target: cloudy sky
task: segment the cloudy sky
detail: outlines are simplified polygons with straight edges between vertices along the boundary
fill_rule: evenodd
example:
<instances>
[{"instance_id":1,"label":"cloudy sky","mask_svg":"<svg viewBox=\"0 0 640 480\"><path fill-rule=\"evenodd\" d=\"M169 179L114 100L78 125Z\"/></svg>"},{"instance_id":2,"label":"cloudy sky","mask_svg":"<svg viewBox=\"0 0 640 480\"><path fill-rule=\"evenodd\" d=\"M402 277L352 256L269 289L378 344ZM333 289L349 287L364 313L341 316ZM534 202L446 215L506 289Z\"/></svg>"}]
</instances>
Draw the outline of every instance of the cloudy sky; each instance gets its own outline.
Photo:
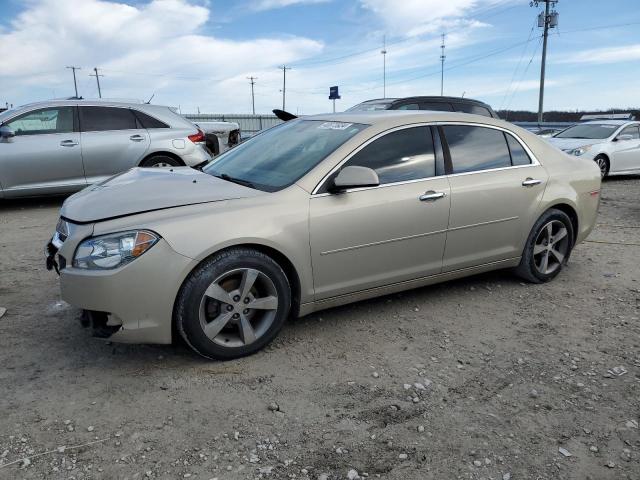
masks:
<instances>
[{"instance_id":1,"label":"cloudy sky","mask_svg":"<svg viewBox=\"0 0 640 480\"><path fill-rule=\"evenodd\" d=\"M432 95L440 93L440 34L446 31L445 94L472 97L486 101L495 108L536 109L542 34L535 21L539 8L529 7L529 0L143 0L0 0L0 103L22 104L32 101L73 95L72 73L65 66L78 65L78 92L87 99L97 97L96 79L89 76L95 66L100 69L103 97L146 100L154 94L153 103L180 106L182 112L250 113L251 100L248 76L257 77L255 88L256 111L265 113L282 105L282 64L292 67L287 73L287 110L308 114L331 110L328 87L339 84L342 97L336 108L342 109L366 99L383 96L382 40L387 37L387 96ZM639 0L559 0L560 25L550 37L547 73L546 108L587 109L640 106L640 9Z\"/></svg>"}]
</instances>

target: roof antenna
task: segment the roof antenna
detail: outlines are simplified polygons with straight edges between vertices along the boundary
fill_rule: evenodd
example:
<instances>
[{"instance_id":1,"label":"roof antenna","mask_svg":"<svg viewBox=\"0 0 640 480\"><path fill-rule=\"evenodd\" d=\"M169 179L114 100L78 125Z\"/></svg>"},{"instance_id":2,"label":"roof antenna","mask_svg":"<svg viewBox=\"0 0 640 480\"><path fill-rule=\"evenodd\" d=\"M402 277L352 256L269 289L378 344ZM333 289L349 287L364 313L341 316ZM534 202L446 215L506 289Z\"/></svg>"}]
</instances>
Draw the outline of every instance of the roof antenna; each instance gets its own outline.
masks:
<instances>
[{"instance_id":1,"label":"roof antenna","mask_svg":"<svg viewBox=\"0 0 640 480\"><path fill-rule=\"evenodd\" d=\"M155 91L151 96L147 102L144 103L149 104L150 104L151 100L154 98L155 94Z\"/></svg>"}]
</instances>

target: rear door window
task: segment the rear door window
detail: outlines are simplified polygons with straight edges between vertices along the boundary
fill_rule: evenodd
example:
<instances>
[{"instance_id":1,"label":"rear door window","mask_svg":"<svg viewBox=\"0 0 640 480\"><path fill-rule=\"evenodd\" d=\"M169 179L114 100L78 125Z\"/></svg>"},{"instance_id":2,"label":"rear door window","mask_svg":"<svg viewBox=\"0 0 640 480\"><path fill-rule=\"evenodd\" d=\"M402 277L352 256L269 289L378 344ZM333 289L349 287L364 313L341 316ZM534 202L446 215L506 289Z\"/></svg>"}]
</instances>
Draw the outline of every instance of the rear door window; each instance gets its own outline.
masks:
<instances>
[{"instance_id":1,"label":"rear door window","mask_svg":"<svg viewBox=\"0 0 640 480\"><path fill-rule=\"evenodd\" d=\"M128 130L137 128L136 119L131 110L126 108L91 106L80 106L80 121L82 131L86 132L103 131Z\"/></svg>"},{"instance_id":2,"label":"rear door window","mask_svg":"<svg viewBox=\"0 0 640 480\"><path fill-rule=\"evenodd\" d=\"M502 131L493 128L459 125L447 125L442 127L448 144L452 162L453 174L478 171L511 166L511 157L505 136Z\"/></svg>"},{"instance_id":3,"label":"rear door window","mask_svg":"<svg viewBox=\"0 0 640 480\"><path fill-rule=\"evenodd\" d=\"M353 166L363 166L375 170L378 175L380 184L399 182L426 178L435 176L435 153L432 134L430 127L414 127L395 131L384 135L366 146L345 163L342 167Z\"/></svg>"},{"instance_id":4,"label":"rear door window","mask_svg":"<svg viewBox=\"0 0 640 480\"><path fill-rule=\"evenodd\" d=\"M36 110L24 114L6 123L6 126L15 132L15 136L62 133L74 132L74 107L70 106L65 106L61 107L53 107Z\"/></svg>"}]
</instances>

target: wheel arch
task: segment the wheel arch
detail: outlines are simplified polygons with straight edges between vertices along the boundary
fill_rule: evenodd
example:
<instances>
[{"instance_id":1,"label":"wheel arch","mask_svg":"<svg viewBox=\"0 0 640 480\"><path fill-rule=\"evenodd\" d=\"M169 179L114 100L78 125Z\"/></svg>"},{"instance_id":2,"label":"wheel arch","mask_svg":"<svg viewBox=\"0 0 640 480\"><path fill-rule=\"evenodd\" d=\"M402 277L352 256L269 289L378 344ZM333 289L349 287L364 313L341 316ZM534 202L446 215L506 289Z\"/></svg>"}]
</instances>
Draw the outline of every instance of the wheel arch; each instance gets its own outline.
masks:
<instances>
[{"instance_id":1,"label":"wheel arch","mask_svg":"<svg viewBox=\"0 0 640 480\"><path fill-rule=\"evenodd\" d=\"M155 156L167 156L174 159L179 162L183 166L185 166L184 160L174 153L167 151L155 151L150 153L149 153L144 157L142 158L138 164L140 166L146 161L151 158Z\"/></svg>"},{"instance_id":2,"label":"wheel arch","mask_svg":"<svg viewBox=\"0 0 640 480\"><path fill-rule=\"evenodd\" d=\"M579 219L577 211L573 206L567 203L557 203L549 206L545 212L551 209L556 209L561 211L569 217L571 221L573 230L572 247L575 245L579 232Z\"/></svg>"},{"instance_id":3,"label":"wheel arch","mask_svg":"<svg viewBox=\"0 0 640 480\"><path fill-rule=\"evenodd\" d=\"M178 297L185 283L193 271L212 257L222 252L239 248L246 248L258 251L272 258L283 270L291 287L291 314L295 317L299 316L301 293L301 282L300 277L292 261L283 253L279 250L271 246L257 243L246 242L231 245L227 245L210 253L195 264L184 276L175 296L172 319L172 327L175 333L175 311Z\"/></svg>"}]
</instances>

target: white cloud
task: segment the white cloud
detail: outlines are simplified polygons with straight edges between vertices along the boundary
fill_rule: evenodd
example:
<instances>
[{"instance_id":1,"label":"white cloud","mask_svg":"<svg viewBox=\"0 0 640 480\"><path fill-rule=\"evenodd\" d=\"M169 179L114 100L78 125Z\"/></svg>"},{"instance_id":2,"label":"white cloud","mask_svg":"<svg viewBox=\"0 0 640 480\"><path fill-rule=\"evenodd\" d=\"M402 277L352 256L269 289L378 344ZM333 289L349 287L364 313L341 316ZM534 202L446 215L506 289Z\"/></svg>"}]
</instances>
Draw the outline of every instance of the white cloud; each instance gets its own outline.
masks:
<instances>
[{"instance_id":1,"label":"white cloud","mask_svg":"<svg viewBox=\"0 0 640 480\"><path fill-rule=\"evenodd\" d=\"M325 3L332 0L258 0L253 3L252 8L257 11L261 11L275 9L283 8L296 5L305 5L312 4Z\"/></svg>"},{"instance_id":2,"label":"white cloud","mask_svg":"<svg viewBox=\"0 0 640 480\"><path fill-rule=\"evenodd\" d=\"M124 98L147 98L156 91L156 101L176 104L180 103L194 105L209 103L209 109L225 110L234 109L234 96L220 88L221 82L227 79L252 74L256 71L321 53L323 43L301 37L261 38L239 41L217 38L200 31L212 14L210 9L185 0L152 0L136 7L113 1L93 0L41 0L28 2L26 9L0 34L2 57L0 64L0 79L3 96L13 103L37 100L32 92L55 92L59 96L74 94L71 74L64 66L73 65L84 67L78 74L80 94L89 97L96 96L95 81L87 76L95 65L106 75L100 82L105 96Z\"/></svg>"},{"instance_id":3,"label":"white cloud","mask_svg":"<svg viewBox=\"0 0 640 480\"><path fill-rule=\"evenodd\" d=\"M640 60L640 44L631 44L631 45L608 47L579 51L563 57L556 61L559 63L603 64L627 62Z\"/></svg>"},{"instance_id":4,"label":"white cloud","mask_svg":"<svg viewBox=\"0 0 640 480\"><path fill-rule=\"evenodd\" d=\"M360 0L362 6L377 15L385 24L388 31L398 35L418 35L440 31L444 29L459 28L484 25L479 22L464 17L471 15L476 7L483 6L488 9L500 4L510 3L512 0L383 0Z\"/></svg>"}]
</instances>

